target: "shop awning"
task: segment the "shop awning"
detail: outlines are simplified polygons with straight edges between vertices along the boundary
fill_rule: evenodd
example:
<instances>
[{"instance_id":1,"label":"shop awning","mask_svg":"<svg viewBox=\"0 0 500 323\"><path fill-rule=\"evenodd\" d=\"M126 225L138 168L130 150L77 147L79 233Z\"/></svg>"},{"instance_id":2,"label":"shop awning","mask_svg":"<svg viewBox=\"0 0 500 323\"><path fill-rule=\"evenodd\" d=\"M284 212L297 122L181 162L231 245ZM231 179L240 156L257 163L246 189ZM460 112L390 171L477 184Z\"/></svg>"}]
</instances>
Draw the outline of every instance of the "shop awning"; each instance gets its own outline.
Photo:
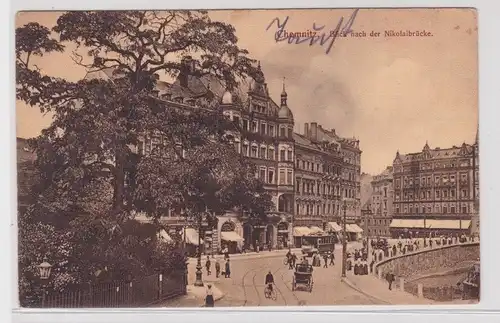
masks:
<instances>
[{"instance_id":1,"label":"shop awning","mask_svg":"<svg viewBox=\"0 0 500 323\"><path fill-rule=\"evenodd\" d=\"M221 239L226 241L239 242L243 242L244 240L242 237L235 232L233 231L227 231L225 232L221 232Z\"/></svg>"},{"instance_id":2,"label":"shop awning","mask_svg":"<svg viewBox=\"0 0 500 323\"><path fill-rule=\"evenodd\" d=\"M310 230L310 234L308 235L315 235L324 234L324 231L320 228L316 226L312 226L308 229Z\"/></svg>"},{"instance_id":3,"label":"shop awning","mask_svg":"<svg viewBox=\"0 0 500 323\"><path fill-rule=\"evenodd\" d=\"M346 231L352 233L360 233L364 231L360 228L360 227L355 224L346 224Z\"/></svg>"},{"instance_id":4,"label":"shop awning","mask_svg":"<svg viewBox=\"0 0 500 323\"><path fill-rule=\"evenodd\" d=\"M426 220L426 228L431 229L450 229L461 230L459 229L466 230L470 228L471 222L470 220L440 220L428 219L430 220Z\"/></svg>"},{"instance_id":5,"label":"shop awning","mask_svg":"<svg viewBox=\"0 0 500 323\"><path fill-rule=\"evenodd\" d=\"M342 231L342 227L335 222L328 222L327 225L327 230L329 231L340 232Z\"/></svg>"},{"instance_id":6,"label":"shop awning","mask_svg":"<svg viewBox=\"0 0 500 323\"><path fill-rule=\"evenodd\" d=\"M424 220L422 219L393 219L390 224L390 228L424 228Z\"/></svg>"},{"instance_id":7,"label":"shop awning","mask_svg":"<svg viewBox=\"0 0 500 323\"><path fill-rule=\"evenodd\" d=\"M173 240L170 236L165 230L161 230L158 235L158 238L164 241L169 242L173 242Z\"/></svg>"},{"instance_id":8,"label":"shop awning","mask_svg":"<svg viewBox=\"0 0 500 323\"><path fill-rule=\"evenodd\" d=\"M296 236L306 236L310 235L311 231L308 227L294 227L293 230L293 235Z\"/></svg>"},{"instance_id":9,"label":"shop awning","mask_svg":"<svg viewBox=\"0 0 500 323\"><path fill-rule=\"evenodd\" d=\"M349 224L349 226L352 231L349 232L359 233L362 233L363 231L362 227L361 229L357 224Z\"/></svg>"},{"instance_id":10,"label":"shop awning","mask_svg":"<svg viewBox=\"0 0 500 323\"><path fill-rule=\"evenodd\" d=\"M193 228L186 228L185 231L186 235L185 239L186 243L188 243L197 246L199 245L199 236L197 231Z\"/></svg>"}]
</instances>

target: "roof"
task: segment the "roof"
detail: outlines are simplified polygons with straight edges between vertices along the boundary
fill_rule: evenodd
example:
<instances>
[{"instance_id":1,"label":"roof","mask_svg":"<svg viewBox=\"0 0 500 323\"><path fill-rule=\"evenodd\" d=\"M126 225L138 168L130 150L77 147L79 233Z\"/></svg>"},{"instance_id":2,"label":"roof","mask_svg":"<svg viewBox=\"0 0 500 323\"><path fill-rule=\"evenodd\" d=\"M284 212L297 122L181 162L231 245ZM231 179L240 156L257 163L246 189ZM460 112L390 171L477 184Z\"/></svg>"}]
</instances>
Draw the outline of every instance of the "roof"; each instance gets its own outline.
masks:
<instances>
[{"instance_id":1,"label":"roof","mask_svg":"<svg viewBox=\"0 0 500 323\"><path fill-rule=\"evenodd\" d=\"M465 156L472 153L473 146L464 143L459 147L455 146L448 148L442 149L438 147L433 149L431 149L427 143L426 144L421 152L410 153L406 154L401 154L397 153L395 158L395 162L399 159L402 163L408 162L424 160L431 159L439 159L456 158L460 156Z\"/></svg>"}]
</instances>

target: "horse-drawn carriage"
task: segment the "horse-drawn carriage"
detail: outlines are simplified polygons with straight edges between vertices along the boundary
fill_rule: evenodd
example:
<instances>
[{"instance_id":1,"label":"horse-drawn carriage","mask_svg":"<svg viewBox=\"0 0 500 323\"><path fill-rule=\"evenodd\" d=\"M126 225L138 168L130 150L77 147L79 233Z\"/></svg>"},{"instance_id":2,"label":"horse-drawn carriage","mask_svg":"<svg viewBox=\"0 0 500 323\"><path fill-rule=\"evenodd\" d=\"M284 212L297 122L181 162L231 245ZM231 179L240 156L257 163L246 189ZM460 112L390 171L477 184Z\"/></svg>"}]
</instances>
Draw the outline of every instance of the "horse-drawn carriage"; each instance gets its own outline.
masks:
<instances>
[{"instance_id":1,"label":"horse-drawn carriage","mask_svg":"<svg viewBox=\"0 0 500 323\"><path fill-rule=\"evenodd\" d=\"M313 284L313 279L312 275L313 269L312 265L306 264L297 264L295 268L295 270L292 283L292 291L296 290L299 284L305 287L310 292L312 292Z\"/></svg>"}]
</instances>

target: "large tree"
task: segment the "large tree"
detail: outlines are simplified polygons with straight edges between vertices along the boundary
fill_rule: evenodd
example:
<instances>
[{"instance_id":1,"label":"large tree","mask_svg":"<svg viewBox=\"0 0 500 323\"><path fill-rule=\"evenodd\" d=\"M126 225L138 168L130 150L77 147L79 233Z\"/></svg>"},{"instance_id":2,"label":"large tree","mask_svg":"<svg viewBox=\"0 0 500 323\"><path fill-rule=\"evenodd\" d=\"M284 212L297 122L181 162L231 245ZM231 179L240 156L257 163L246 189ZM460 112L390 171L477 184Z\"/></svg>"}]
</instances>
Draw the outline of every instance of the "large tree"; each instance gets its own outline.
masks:
<instances>
[{"instance_id":1,"label":"large tree","mask_svg":"<svg viewBox=\"0 0 500 323\"><path fill-rule=\"evenodd\" d=\"M53 116L52 124L32 143L37 152L37 165L41 179L34 192L38 197L27 219L32 222L51 219L50 224L60 230L69 230L77 237L72 241L93 244L94 248L80 249L74 253L82 260L82 251L110 254L118 245L106 243L127 233L123 226L133 212L143 211L157 220L167 208L184 208L188 216L198 217L207 209L215 212L237 206L253 217L264 217L271 203L260 182L254 178L254 168L234 152L227 130L238 131L208 100L200 100L200 107L188 113L172 109L154 94L159 74L175 76L183 69L182 58L192 56L194 76L211 75L230 88L236 86L239 78L255 73L252 60L247 57L247 51L238 47L233 26L210 20L205 11L179 11L157 12L133 11L102 11L98 12L69 12L61 15L52 30L35 22L16 29L17 98ZM74 62L91 72L113 70L111 78L87 78L74 82L49 76L32 63L32 56L42 56L54 51L65 51L65 43L74 43L85 55L74 53ZM150 155L143 156L133 150L142 139L157 135L162 141ZM96 260L86 265L86 270L96 266Z\"/></svg>"}]
</instances>

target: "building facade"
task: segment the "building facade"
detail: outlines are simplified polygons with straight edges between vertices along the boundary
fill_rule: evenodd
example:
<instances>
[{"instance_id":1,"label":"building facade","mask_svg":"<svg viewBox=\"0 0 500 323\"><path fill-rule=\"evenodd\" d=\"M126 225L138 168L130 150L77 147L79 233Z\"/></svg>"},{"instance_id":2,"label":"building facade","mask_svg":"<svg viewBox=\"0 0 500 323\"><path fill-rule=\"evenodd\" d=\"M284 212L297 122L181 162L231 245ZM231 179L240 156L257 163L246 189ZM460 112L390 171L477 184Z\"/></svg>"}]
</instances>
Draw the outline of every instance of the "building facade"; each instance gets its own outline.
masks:
<instances>
[{"instance_id":1,"label":"building facade","mask_svg":"<svg viewBox=\"0 0 500 323\"><path fill-rule=\"evenodd\" d=\"M295 209L294 226L316 226L320 228L325 228L327 222L337 221L341 213L341 203L343 191L342 187L342 174L344 167L340 142L340 138L325 131L322 126L314 123L304 125L304 134L294 134L296 156L295 167Z\"/></svg>"},{"instance_id":2,"label":"building facade","mask_svg":"<svg viewBox=\"0 0 500 323\"><path fill-rule=\"evenodd\" d=\"M183 67L175 82L169 83L158 80L155 95L169 108L195 111L201 107L200 102L220 110L242 130L232 133L236 151L256 165L256 176L262 180L274 203L274 209L269 212L266 223L253 223L237 210L231 210L218 216L218 224L214 231L204 221L202 231L205 250L215 252L228 245L234 250L259 246L286 247L293 239L293 220L304 225L322 224L329 219L337 219L342 210L340 200L345 198L348 202L347 216L352 223L360 217L360 157L359 140L338 137L334 130L328 131L315 123L302 135L294 133L294 118L284 83L278 104L272 99L259 63L257 75L242 79L236 88L228 89L217 79L208 75L200 77L195 75L191 57L183 59ZM198 242L198 224L186 222L181 210L170 210L162 218L162 222L173 230L184 230L185 239L194 244ZM144 138L135 149L138 154L148 154L161 142L161 138L151 135ZM111 78L113 72L104 70L90 77Z\"/></svg>"},{"instance_id":3,"label":"building facade","mask_svg":"<svg viewBox=\"0 0 500 323\"><path fill-rule=\"evenodd\" d=\"M393 165L394 200L393 204L394 214L390 229L393 236L410 235L426 236L433 235L470 233L475 215L475 205L478 200L479 190L478 178L479 174L478 143L477 137L475 143L471 145L465 144L444 149L438 147L433 149L426 143L421 152L413 153L404 155L397 152Z\"/></svg>"},{"instance_id":4,"label":"building facade","mask_svg":"<svg viewBox=\"0 0 500 323\"><path fill-rule=\"evenodd\" d=\"M366 227L368 231L367 234L371 237L390 237L390 230L389 230L393 213L393 167L389 165L381 174L373 176L371 184L372 186L372 194L364 211L369 210L365 213L366 217Z\"/></svg>"}]
</instances>

